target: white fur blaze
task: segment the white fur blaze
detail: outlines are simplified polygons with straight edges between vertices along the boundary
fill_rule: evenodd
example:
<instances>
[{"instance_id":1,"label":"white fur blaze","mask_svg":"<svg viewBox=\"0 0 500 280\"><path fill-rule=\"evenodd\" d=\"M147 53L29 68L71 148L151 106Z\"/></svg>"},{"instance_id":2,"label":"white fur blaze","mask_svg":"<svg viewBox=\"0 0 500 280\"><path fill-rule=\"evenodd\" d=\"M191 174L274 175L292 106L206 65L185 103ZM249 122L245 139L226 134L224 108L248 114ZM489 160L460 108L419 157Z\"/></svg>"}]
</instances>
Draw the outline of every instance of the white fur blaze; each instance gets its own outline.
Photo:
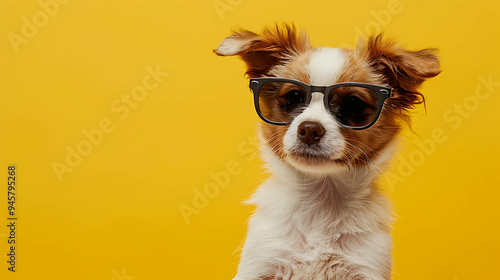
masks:
<instances>
[{"instance_id":1,"label":"white fur blaze","mask_svg":"<svg viewBox=\"0 0 500 280\"><path fill-rule=\"evenodd\" d=\"M327 86L335 83L342 72L345 66L346 62L346 58L341 49L333 48L320 47L315 49L311 56L310 61L308 66L309 70L310 81L312 85L321 86Z\"/></svg>"}]
</instances>

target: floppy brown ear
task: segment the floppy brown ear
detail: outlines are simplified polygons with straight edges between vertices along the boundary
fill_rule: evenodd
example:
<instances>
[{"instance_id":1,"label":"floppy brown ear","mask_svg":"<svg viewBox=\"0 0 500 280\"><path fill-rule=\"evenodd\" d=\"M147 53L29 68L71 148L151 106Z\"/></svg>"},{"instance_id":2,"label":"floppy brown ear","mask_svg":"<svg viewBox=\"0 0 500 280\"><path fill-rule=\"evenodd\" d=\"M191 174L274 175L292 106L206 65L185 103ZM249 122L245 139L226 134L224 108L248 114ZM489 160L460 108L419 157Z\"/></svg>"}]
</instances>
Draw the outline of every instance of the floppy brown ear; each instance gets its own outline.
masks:
<instances>
[{"instance_id":1,"label":"floppy brown ear","mask_svg":"<svg viewBox=\"0 0 500 280\"><path fill-rule=\"evenodd\" d=\"M284 24L281 26L277 25L273 28L268 28L263 30L262 34L257 34L247 30L242 30L236 31L231 35L222 41L214 51L217 55L224 56L228 56L239 55L245 62L247 66L246 74L252 78L265 76L269 74L270 69L281 61L287 59L292 55L299 52L307 50L310 46L307 34L303 32L299 33L293 25Z\"/></svg>"},{"instance_id":2,"label":"floppy brown ear","mask_svg":"<svg viewBox=\"0 0 500 280\"><path fill-rule=\"evenodd\" d=\"M394 96L391 100L391 103L405 110L412 108L416 105L424 102L424 97L417 89L426 79L437 76L441 72L439 59L436 54L437 49L424 49L416 51L410 51L400 46L396 45L394 41L384 39L382 35L370 37L366 42L360 42L357 47L357 51L359 52L369 60L373 68L380 73L393 89Z\"/></svg>"}]
</instances>

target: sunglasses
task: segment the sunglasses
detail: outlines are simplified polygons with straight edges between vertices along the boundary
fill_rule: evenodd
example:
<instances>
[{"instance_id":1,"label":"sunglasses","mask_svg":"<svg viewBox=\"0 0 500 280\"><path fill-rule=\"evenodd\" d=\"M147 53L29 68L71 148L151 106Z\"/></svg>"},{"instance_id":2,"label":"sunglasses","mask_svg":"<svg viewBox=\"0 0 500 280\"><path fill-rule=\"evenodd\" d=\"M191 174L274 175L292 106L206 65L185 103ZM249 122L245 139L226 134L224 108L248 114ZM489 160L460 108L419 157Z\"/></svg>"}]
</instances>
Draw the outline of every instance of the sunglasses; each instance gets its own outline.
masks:
<instances>
[{"instance_id":1,"label":"sunglasses","mask_svg":"<svg viewBox=\"0 0 500 280\"><path fill-rule=\"evenodd\" d=\"M391 93L392 89L388 87L369 84L353 82L347 82L335 84L328 86L313 86L296 80L283 78L252 78L249 85L254 95L254 102L257 113L262 120L268 123L276 125L287 125L291 123L295 117L301 114L307 107L311 101L312 97L312 93L317 92L323 93L323 99L325 108L336 118L343 127L350 129L359 130L368 128L376 122L382 110L383 105L386 99L391 97Z\"/></svg>"}]
</instances>

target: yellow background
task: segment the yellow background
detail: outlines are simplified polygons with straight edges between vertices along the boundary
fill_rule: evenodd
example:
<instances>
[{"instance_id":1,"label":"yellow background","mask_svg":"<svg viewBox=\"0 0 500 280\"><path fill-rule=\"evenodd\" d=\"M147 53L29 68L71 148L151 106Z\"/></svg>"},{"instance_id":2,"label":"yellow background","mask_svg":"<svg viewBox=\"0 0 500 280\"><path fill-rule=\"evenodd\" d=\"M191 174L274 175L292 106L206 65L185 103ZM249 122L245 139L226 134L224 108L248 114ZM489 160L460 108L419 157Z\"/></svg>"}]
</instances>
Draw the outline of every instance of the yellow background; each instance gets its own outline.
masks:
<instances>
[{"instance_id":1,"label":"yellow background","mask_svg":"<svg viewBox=\"0 0 500 280\"><path fill-rule=\"evenodd\" d=\"M444 72L424 85L423 91L427 97L427 113L422 106L415 110L413 128L417 134L403 132L400 152L386 173L403 180L395 183L382 177L381 184L393 202L398 217L394 229L394 279L500 279L498 267L500 244L499 96L500 86L492 86L490 96L474 103L476 89L481 86L480 77L500 82L499 1L429 1L425 0L343 1L264 1L260 0L178 1L147 0L121 1L73 0L59 6L59 10L16 50L8 36L22 35L23 16L32 22L35 14L43 10L37 1L2 1L0 9L0 171L0 232L0 279L149 279L231 279L235 274L238 255L234 253L244 238L246 229L245 222L253 208L240 204L265 177L253 143L257 119L240 59L217 57L211 52L233 27L242 26L256 31L275 22L290 21L309 31L314 46L354 45L359 30L384 31L410 48L438 47ZM7 271L6 217L7 167L16 163L18 188L17 273ZM85 138L82 131L96 129L104 118L111 120L115 128L59 181L52 165L55 161L65 165L68 146L74 150ZM146 67L157 66L168 75L125 119L111 109L113 102L142 84L148 74ZM193 205L194 194L215 181L210 174L226 171L228 164L237 166L226 188L221 188L187 223L178 208L182 205ZM436 129L445 134L445 139L423 158L410 160L420 152L416 142L429 140ZM468 101L467 117L448 111ZM414 170L398 170L405 161L414 161ZM396 5L399 12L389 11L388 5ZM214 4L227 5L218 13Z\"/></svg>"}]
</instances>

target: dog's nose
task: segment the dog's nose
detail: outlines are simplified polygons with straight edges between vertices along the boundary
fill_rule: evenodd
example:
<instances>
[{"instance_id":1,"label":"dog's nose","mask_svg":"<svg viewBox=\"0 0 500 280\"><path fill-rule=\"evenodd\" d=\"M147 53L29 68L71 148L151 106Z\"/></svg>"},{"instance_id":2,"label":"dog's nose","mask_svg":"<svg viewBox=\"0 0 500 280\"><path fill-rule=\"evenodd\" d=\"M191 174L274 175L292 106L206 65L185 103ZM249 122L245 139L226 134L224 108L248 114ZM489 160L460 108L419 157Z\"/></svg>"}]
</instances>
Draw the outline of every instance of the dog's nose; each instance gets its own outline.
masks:
<instances>
[{"instance_id":1,"label":"dog's nose","mask_svg":"<svg viewBox=\"0 0 500 280\"><path fill-rule=\"evenodd\" d=\"M298 130L298 135L301 141L308 145L318 144L321 139L321 137L325 134L325 130L324 128L320 123L308 121L304 121L299 125Z\"/></svg>"}]
</instances>

